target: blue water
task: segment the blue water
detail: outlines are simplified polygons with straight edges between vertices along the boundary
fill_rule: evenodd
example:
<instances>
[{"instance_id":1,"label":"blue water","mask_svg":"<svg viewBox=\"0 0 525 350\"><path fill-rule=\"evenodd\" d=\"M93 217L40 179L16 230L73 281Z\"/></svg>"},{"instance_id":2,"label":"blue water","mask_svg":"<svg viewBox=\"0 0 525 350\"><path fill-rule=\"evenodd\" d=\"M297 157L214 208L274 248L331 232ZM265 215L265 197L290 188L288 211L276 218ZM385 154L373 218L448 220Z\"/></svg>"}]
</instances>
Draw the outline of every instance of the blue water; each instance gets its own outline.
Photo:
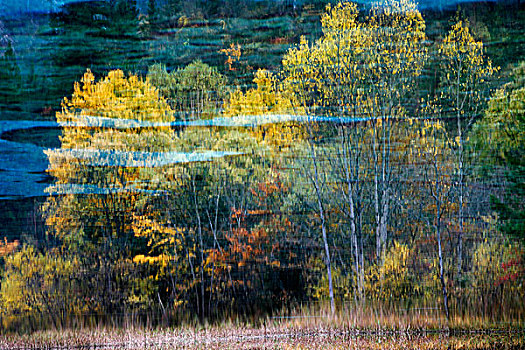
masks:
<instances>
[{"instance_id":1,"label":"blue water","mask_svg":"<svg viewBox=\"0 0 525 350\"><path fill-rule=\"evenodd\" d=\"M243 154L243 152L233 152L228 150L218 151L178 152L130 152L106 150L80 149L52 149L41 147L31 144L1 139L1 135L6 132L36 128L89 127L121 129L163 127L255 127L261 125L294 121L302 123L309 122L351 123L369 120L369 118L360 118L313 116L283 114L281 115L264 115L242 116L228 118L222 117L206 120L163 122L153 122L128 119L119 119L89 116L77 116L73 122L35 121L22 120L14 121L0 121L0 200L28 197L45 196L51 194L105 193L115 189L100 188L92 186L50 186L46 172L49 165L46 153L50 153L70 159L81 159L91 166L141 167L161 167L171 164L210 161L218 158Z\"/></svg>"}]
</instances>

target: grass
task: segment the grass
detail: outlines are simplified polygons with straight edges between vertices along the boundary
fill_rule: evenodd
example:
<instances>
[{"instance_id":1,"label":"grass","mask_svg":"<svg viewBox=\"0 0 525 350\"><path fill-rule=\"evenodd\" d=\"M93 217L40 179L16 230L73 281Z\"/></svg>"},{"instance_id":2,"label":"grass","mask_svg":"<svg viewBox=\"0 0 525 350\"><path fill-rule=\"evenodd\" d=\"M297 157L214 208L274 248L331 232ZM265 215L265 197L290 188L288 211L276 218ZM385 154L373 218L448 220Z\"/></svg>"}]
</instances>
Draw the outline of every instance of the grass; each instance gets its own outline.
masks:
<instances>
[{"instance_id":1,"label":"grass","mask_svg":"<svg viewBox=\"0 0 525 350\"><path fill-rule=\"evenodd\" d=\"M511 323L500 323L477 317L446 319L439 310L432 308L403 309L367 308L340 307L335 315L331 315L328 305L319 303L315 306L300 306L273 316L268 316L258 319L223 318L216 323L200 322L189 314L178 315L177 325L163 323L156 326L143 326L149 323L132 317L121 320L106 320L104 324L77 321L62 329L41 330L31 333L22 332L0 335L0 349L44 348L49 349L95 347L117 349L394 349L520 349L525 347L525 324L522 319ZM187 320L180 324L181 319Z\"/></svg>"},{"instance_id":2,"label":"grass","mask_svg":"<svg viewBox=\"0 0 525 350\"><path fill-rule=\"evenodd\" d=\"M95 347L115 349L408 349L519 349L525 347L525 338L523 330L512 329L503 331L465 332L436 331L430 332L408 330L402 331L392 331L378 328L374 330L360 330L347 325L337 327L325 325L311 326L301 326L288 322L269 323L259 327L252 327L248 325L235 323L226 323L219 326L197 327L184 327L165 329L148 329L131 327L126 329L112 328L100 328L76 330L41 331L28 335L5 335L0 338L0 349L44 348L49 349Z\"/></svg>"},{"instance_id":3,"label":"grass","mask_svg":"<svg viewBox=\"0 0 525 350\"><path fill-rule=\"evenodd\" d=\"M447 320L439 305L422 304L408 308L394 306L390 307L384 306L370 306L356 307L352 302L339 307L334 315L330 315L328 304L319 303L315 305L301 306L279 316L269 319L277 324L283 320L297 327L316 328L324 328L328 327L358 329L368 332L388 331L399 332L440 332L444 330L456 332L487 330L494 330L525 329L525 319L516 317L511 320L505 320L503 315L482 316L474 310L469 314L461 316L452 311L451 319Z\"/></svg>"},{"instance_id":4,"label":"grass","mask_svg":"<svg viewBox=\"0 0 525 350\"><path fill-rule=\"evenodd\" d=\"M316 348L339 349L355 348L486 349L509 349L525 347L523 319L508 324L474 314L461 317L453 316L448 322L434 305L418 309L353 309L349 304L332 317L328 314L325 307L299 307L283 314L281 318L271 317L248 324L237 321L228 321L205 327L194 324L161 330L136 327L133 322L121 324L116 328L96 327L78 327L73 330L52 330L35 332L29 335L5 335L0 338L0 350L25 347L90 346L98 344L124 348L243 348L312 349ZM190 23L184 27L168 29L139 40L127 38L106 38L90 35L85 28L75 32L66 31L53 35L45 18L36 18L27 25L23 20L8 24L22 73L22 89L19 103L2 107L10 111L0 113L2 119L54 119L53 111L59 108L61 97L70 95L73 84L89 66L98 74L113 68L145 73L147 66L155 62L163 62L171 68L185 65L197 58L223 69L224 56L217 53L220 48L228 47L230 43L240 43L242 47L242 67L235 72L227 72L233 78L241 79L240 84L252 81L252 71L258 68L277 69L284 52L306 32L311 40L319 33L318 18L305 16L299 18L283 17L264 19L228 19L206 23ZM524 58L524 11L506 11L506 18L502 18L503 8L495 16L493 11L479 12L474 16L479 33L485 35L488 55L503 68L509 63ZM0 202L0 220L4 225L4 235L17 238L21 231L28 231L37 236L34 214L42 198ZM11 133L5 137L45 145L57 136L51 130L37 130L36 134ZM433 36L438 39L448 28L447 19L427 20L428 26L434 30ZM37 231L44 230L40 222ZM481 33L486 26L488 33ZM90 38L87 45L84 37Z\"/></svg>"}]
</instances>

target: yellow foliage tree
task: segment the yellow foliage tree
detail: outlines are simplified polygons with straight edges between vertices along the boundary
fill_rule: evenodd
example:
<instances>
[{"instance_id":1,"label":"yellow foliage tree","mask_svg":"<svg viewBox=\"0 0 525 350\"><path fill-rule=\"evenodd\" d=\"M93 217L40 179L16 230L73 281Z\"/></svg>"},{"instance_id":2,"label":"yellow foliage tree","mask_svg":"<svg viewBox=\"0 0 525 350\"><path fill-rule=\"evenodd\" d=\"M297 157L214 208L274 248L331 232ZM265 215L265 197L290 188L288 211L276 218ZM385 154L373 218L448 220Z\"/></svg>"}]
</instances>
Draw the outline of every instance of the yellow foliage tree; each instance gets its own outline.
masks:
<instances>
[{"instance_id":1,"label":"yellow foliage tree","mask_svg":"<svg viewBox=\"0 0 525 350\"><path fill-rule=\"evenodd\" d=\"M270 72L265 70L258 70L253 80L257 87L248 90L244 93L239 89L235 90L228 98L225 103L224 116L229 117L257 116L257 121L263 123L251 133L260 141L265 142L274 147L286 148L292 146L293 142L304 138L305 132L300 123L292 121L285 121L289 118L302 112L296 108L297 103L294 103L294 95L286 90L285 86L281 84L278 78ZM282 117L282 122L278 119L274 122L266 124L264 119L270 115L274 115Z\"/></svg>"},{"instance_id":2,"label":"yellow foliage tree","mask_svg":"<svg viewBox=\"0 0 525 350\"><path fill-rule=\"evenodd\" d=\"M484 56L483 49L483 43L474 39L471 33L467 22L460 20L454 24L440 46L439 50L443 75L440 83L442 90L440 101L447 114L455 118L457 127L454 144L457 148L455 166L454 170L458 203L457 220L458 230L457 261L457 273L461 275L463 267L463 236L466 222L464 208L468 202L469 195L466 184L468 175L468 168L466 162L466 153L465 149L467 140L466 133L484 106L484 100L486 80L498 69L493 67L491 61Z\"/></svg>"},{"instance_id":3,"label":"yellow foliage tree","mask_svg":"<svg viewBox=\"0 0 525 350\"><path fill-rule=\"evenodd\" d=\"M154 285L148 288L144 288L143 277L136 281L137 286L136 292L131 295L128 302L135 307L148 306L156 302L160 295L167 296L167 307L177 307L184 304L187 291L194 287L195 279L191 280L189 276L191 272L187 262L195 255L195 247L188 247L184 229L173 227L170 222L163 224L144 215L135 215L132 226L135 237L146 239L148 251L133 256L133 262L138 265L146 265L144 269L152 272L145 277L154 281Z\"/></svg>"},{"instance_id":4,"label":"yellow foliage tree","mask_svg":"<svg viewBox=\"0 0 525 350\"><path fill-rule=\"evenodd\" d=\"M88 69L79 83L75 83L73 97L64 99L61 111L57 113L57 121L64 126L61 138L62 148L46 151L50 163L48 171L56 180L49 192L57 192L59 196L50 196L43 207L47 224L53 234L63 242L63 251L66 256L78 257L84 273L83 293L92 293L88 306L91 311L104 312L123 308L128 297L128 291L134 277L133 266L133 250L144 248L144 240L133 235L133 214L147 212L152 195L157 189L156 183L163 179L156 160L173 147L174 137L173 131L165 123L174 120L173 112L163 97L159 96L157 89L148 82L134 75L126 76L119 70L109 72L107 76L98 81Z\"/></svg>"},{"instance_id":5,"label":"yellow foliage tree","mask_svg":"<svg viewBox=\"0 0 525 350\"><path fill-rule=\"evenodd\" d=\"M55 327L63 327L69 316L73 314L78 314L87 310L86 304L81 294L75 293L78 289L77 278L79 265L78 261L64 258L53 252L41 253L31 246L26 246L22 250L11 255L5 260L5 270L0 291L0 297L1 313L4 327L15 327L20 324L24 325L24 320L38 319L51 321Z\"/></svg>"},{"instance_id":6,"label":"yellow foliage tree","mask_svg":"<svg viewBox=\"0 0 525 350\"><path fill-rule=\"evenodd\" d=\"M79 196L72 194L50 199L46 208L49 212L48 223L60 236L77 231L82 227L84 232L93 231L90 235L97 235L102 231L111 236L130 232L131 213L138 202L140 195L133 186L140 180L146 180L152 173L138 167L121 166L123 158L132 158L138 152L156 152L170 150L173 144L173 134L169 127L144 128L152 124L141 124L140 122L158 123L172 121L174 117L171 108L152 85L136 76L125 77L122 71L111 71L108 76L96 83L93 75L88 69L80 83L75 83L74 93L70 99L65 98L62 107L62 111L57 113L57 121L65 126L61 137L62 149L46 151L50 162L48 172L55 177L57 185L71 185L67 189L73 186L84 186L79 189L87 191L85 203ZM129 120L133 124L125 124ZM93 220L85 220L90 216Z\"/></svg>"},{"instance_id":7,"label":"yellow foliage tree","mask_svg":"<svg viewBox=\"0 0 525 350\"><path fill-rule=\"evenodd\" d=\"M308 43L303 37L297 47L290 49L283 59L284 85L291 91L300 107L315 121L317 116L328 117L336 127L339 145L335 145L337 158L334 162L339 169L331 172L341 174L338 190L342 208L351 231L352 248L359 293L363 296L364 272L363 236L361 196L364 183L372 183L371 193L376 242L376 258L380 264L385 255L394 197L398 196L395 167L407 151L408 143L404 142L407 129L402 122L411 112L408 106L418 78L427 59L425 27L424 21L414 2L402 0L389 0L373 6L364 21L359 21L357 4L342 2L334 6L327 6L327 12L322 16L323 36L314 43ZM316 150L312 144L310 148L316 177L318 173ZM310 128L309 140L317 140L314 129ZM363 157L367 155L369 166L364 166ZM321 189L323 185L314 183L315 187Z\"/></svg>"},{"instance_id":8,"label":"yellow foliage tree","mask_svg":"<svg viewBox=\"0 0 525 350\"><path fill-rule=\"evenodd\" d=\"M399 243L395 241L386 254L382 265L372 265L366 275L366 291L370 298L375 300L390 301L396 301L413 298L418 293L417 289L418 287L416 282L408 267L411 256L411 251L408 246Z\"/></svg>"}]
</instances>

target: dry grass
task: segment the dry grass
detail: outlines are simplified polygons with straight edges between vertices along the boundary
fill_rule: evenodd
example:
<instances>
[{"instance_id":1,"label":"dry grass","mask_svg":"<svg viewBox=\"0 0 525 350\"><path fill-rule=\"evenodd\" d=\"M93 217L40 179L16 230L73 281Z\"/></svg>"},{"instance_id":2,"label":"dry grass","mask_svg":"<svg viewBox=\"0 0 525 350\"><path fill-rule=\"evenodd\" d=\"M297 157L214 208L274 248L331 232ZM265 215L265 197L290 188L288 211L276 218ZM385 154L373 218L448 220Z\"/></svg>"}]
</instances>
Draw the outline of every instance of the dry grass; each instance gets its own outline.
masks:
<instances>
[{"instance_id":1,"label":"dry grass","mask_svg":"<svg viewBox=\"0 0 525 350\"><path fill-rule=\"evenodd\" d=\"M315 349L518 349L525 348L525 334L523 329L509 329L505 331L464 332L452 333L448 331L395 331L382 329L370 330L362 330L346 327L308 326L297 326L295 322L281 322L257 328L230 323L217 327L161 329L102 329L54 331L42 331L23 336L4 336L0 338L0 349L20 349L37 348L56 349L91 348L96 347L114 349L306 349L310 350Z\"/></svg>"},{"instance_id":2,"label":"dry grass","mask_svg":"<svg viewBox=\"0 0 525 350\"><path fill-rule=\"evenodd\" d=\"M525 320L521 316L507 318L503 315L483 316L475 312L461 314L451 313L451 318L447 320L439 304L428 305L424 304L405 308L398 306L394 307L376 306L365 306L357 307L353 304L347 304L339 307L335 315L330 314L329 304L309 304L282 313L283 317L270 318L269 321L284 321L297 327L308 328L330 327L354 329L373 331L384 330L408 332L413 331L420 331L424 332L448 330L446 331L494 330L525 329Z\"/></svg>"},{"instance_id":3,"label":"dry grass","mask_svg":"<svg viewBox=\"0 0 525 350\"><path fill-rule=\"evenodd\" d=\"M91 348L122 349L302 349L308 350L319 349L486 349L525 349L525 324L522 319L508 323L502 323L480 317L453 317L448 322L438 307L413 307L409 309L377 307L354 308L354 305L340 306L335 316L330 314L328 305L317 304L294 308L273 317L245 322L226 317L218 324L200 324L190 318L179 327L147 328L141 323L128 320L115 326L83 326L79 323L71 329L39 331L29 334L0 336L0 349L68 349Z\"/></svg>"}]
</instances>

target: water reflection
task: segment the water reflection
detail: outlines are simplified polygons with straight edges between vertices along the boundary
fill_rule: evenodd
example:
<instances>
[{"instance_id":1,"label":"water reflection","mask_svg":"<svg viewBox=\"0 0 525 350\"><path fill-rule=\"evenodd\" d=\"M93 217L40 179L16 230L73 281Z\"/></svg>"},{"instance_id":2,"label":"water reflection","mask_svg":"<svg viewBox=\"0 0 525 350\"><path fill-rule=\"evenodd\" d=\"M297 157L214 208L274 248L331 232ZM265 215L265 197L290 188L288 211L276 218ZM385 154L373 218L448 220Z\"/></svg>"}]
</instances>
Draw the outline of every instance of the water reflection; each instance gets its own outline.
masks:
<instances>
[{"instance_id":1,"label":"water reflection","mask_svg":"<svg viewBox=\"0 0 525 350\"><path fill-rule=\"evenodd\" d=\"M137 192L149 194L157 194L162 192L158 191L143 189L139 188L136 184L131 184L127 187L100 187L95 185L67 184L55 184L50 186L45 189L45 192L50 195L59 195L72 194L76 195L91 194L102 195L122 193L137 193Z\"/></svg>"},{"instance_id":2,"label":"water reflection","mask_svg":"<svg viewBox=\"0 0 525 350\"><path fill-rule=\"evenodd\" d=\"M31 138L24 142L18 142L14 136L10 140L0 139L0 195L2 199L17 197L30 197L47 195L46 185L42 183L47 181L48 177L45 173L49 165L46 152L53 153L58 156L82 159L92 166L144 167L159 167L171 164L209 161L224 157L243 154L243 150L236 151L166 152L130 152L107 150L77 149L50 149L29 143ZM78 128L125 129L156 128L165 127L181 128L194 127L238 127L251 128L263 125L296 122L302 123L310 122L350 123L368 120L365 118L346 118L323 116L311 116L287 114L262 114L255 115L228 117L219 117L211 119L164 122L143 121L135 119L123 119L84 115L75 116L75 120L65 122L20 120L16 121L0 120L0 138L3 134L16 132L22 130L41 128ZM88 189L81 190L77 189L70 189L72 194L85 193ZM69 189L62 188L58 193L66 193Z\"/></svg>"},{"instance_id":3,"label":"water reflection","mask_svg":"<svg viewBox=\"0 0 525 350\"><path fill-rule=\"evenodd\" d=\"M84 165L96 166L100 167L104 166L119 167L160 167L172 164L183 163L211 161L216 158L243 154L240 152L214 151L208 151L195 153L177 152L148 152L107 150L85 149L57 149L45 151L46 154L56 156L67 159L75 158L87 161Z\"/></svg>"},{"instance_id":4,"label":"water reflection","mask_svg":"<svg viewBox=\"0 0 525 350\"><path fill-rule=\"evenodd\" d=\"M184 121L159 122L143 121L135 119L126 119L102 117L83 115L76 116L74 120L57 123L63 127L85 127L108 128L122 129L137 128L171 127L254 127L262 125L292 122L298 122L302 123L311 122L350 123L370 120L370 118L362 118L323 116L302 115L290 114L262 114L258 115L242 115L231 117L218 117L211 119L188 120Z\"/></svg>"}]
</instances>

